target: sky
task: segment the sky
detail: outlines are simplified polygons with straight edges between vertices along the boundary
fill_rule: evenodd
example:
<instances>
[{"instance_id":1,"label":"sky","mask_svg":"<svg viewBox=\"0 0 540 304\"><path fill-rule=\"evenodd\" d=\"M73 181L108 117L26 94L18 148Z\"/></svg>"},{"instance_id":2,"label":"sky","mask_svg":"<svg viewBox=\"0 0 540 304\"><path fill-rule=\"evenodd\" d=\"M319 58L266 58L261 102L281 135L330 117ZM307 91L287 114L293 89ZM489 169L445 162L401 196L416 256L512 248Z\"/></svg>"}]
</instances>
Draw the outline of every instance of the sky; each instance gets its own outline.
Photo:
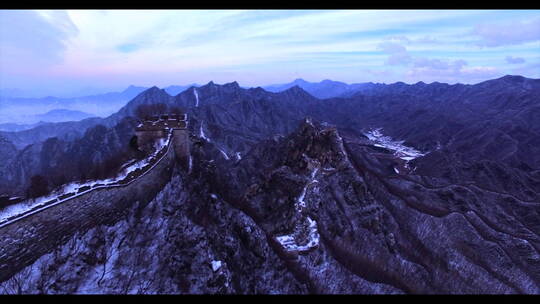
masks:
<instances>
[{"instance_id":1,"label":"sky","mask_svg":"<svg viewBox=\"0 0 540 304\"><path fill-rule=\"evenodd\" d=\"M476 83L510 74L540 79L540 10L242 10L0 10L0 89L15 89L46 95L74 94L99 90L120 91L131 85L164 87L170 85L204 84L210 81L221 83L236 81L242 86L259 86L289 82L297 78L313 81L329 79L350 83L371 82L417 82Z\"/></svg>"}]
</instances>

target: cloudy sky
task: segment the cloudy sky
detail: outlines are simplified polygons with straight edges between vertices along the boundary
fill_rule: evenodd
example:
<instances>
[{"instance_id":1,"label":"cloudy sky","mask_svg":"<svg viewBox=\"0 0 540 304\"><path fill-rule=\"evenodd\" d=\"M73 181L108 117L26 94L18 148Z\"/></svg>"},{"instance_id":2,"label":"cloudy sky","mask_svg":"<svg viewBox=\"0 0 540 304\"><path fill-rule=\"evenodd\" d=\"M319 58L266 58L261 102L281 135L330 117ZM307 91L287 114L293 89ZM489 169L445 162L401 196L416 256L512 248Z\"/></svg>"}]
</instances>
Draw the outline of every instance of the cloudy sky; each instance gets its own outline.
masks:
<instances>
[{"instance_id":1,"label":"cloudy sky","mask_svg":"<svg viewBox=\"0 0 540 304\"><path fill-rule=\"evenodd\" d=\"M260 10L111 10L25 11L1 10L0 15L0 89L15 88L38 91L49 94L60 94L88 89L121 90L131 84L144 86L216 82L223 83L236 80L243 86L254 86L288 82L298 78L314 81L330 79L348 82L423 82L474 83L508 74L517 74L540 79L540 10L479 11L471 10Z\"/></svg>"}]
</instances>

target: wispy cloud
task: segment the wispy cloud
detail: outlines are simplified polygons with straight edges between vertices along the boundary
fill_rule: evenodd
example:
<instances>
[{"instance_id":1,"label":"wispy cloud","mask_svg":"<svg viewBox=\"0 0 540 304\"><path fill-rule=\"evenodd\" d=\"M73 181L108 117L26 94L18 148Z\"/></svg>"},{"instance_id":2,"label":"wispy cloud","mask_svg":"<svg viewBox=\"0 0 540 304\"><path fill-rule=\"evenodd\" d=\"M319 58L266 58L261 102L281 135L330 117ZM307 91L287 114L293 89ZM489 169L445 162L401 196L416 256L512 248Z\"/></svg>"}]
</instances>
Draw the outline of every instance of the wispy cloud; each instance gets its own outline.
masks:
<instances>
[{"instance_id":1,"label":"wispy cloud","mask_svg":"<svg viewBox=\"0 0 540 304\"><path fill-rule=\"evenodd\" d=\"M520 64L525 62L525 59L521 58L522 57L517 57L507 56L505 59L507 63L512 64Z\"/></svg>"},{"instance_id":2,"label":"wispy cloud","mask_svg":"<svg viewBox=\"0 0 540 304\"><path fill-rule=\"evenodd\" d=\"M78 33L77 27L72 23L65 11L36 11L0 10L0 66L2 66L2 71L6 70L15 73L27 71L30 66L37 70L40 67L61 63L66 49L68 41Z\"/></svg>"},{"instance_id":3,"label":"wispy cloud","mask_svg":"<svg viewBox=\"0 0 540 304\"><path fill-rule=\"evenodd\" d=\"M40 86L60 89L64 86L98 86L113 85L120 88L130 84L159 86L208 81L226 82L236 80L243 85L263 85L274 82L283 82L299 77L316 80L329 78L349 82L367 81L386 82L411 79L465 82L480 81L499 73L511 73L509 63L516 63L521 60L531 64L539 63L539 11L403 10L344 10L208 10L150 10L146 11L126 10L75 10L71 11L0 11L0 87L29 87ZM540 77L540 72L528 68L526 77ZM516 56L502 61L509 54Z\"/></svg>"},{"instance_id":4,"label":"wispy cloud","mask_svg":"<svg viewBox=\"0 0 540 304\"><path fill-rule=\"evenodd\" d=\"M508 22L498 23L491 22L477 25L473 30L473 34L478 35L481 39L477 44L481 46L492 47L519 44L532 41L540 41L540 17L529 20L513 20Z\"/></svg>"},{"instance_id":5,"label":"wispy cloud","mask_svg":"<svg viewBox=\"0 0 540 304\"><path fill-rule=\"evenodd\" d=\"M405 46L398 43L385 41L379 44L378 47L381 51L389 55L387 61L386 59L386 64L391 65L404 65L409 64L412 60L412 58L408 52Z\"/></svg>"}]
</instances>

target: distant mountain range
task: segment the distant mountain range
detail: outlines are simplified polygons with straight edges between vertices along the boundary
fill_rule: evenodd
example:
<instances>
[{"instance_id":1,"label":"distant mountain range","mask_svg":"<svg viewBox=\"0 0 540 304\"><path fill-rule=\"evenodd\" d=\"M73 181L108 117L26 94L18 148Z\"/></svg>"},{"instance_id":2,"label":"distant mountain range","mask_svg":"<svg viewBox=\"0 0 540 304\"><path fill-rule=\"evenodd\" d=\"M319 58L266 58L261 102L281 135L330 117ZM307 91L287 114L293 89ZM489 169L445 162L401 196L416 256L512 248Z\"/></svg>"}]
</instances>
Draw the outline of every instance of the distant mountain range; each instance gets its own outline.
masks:
<instances>
[{"instance_id":1,"label":"distant mountain range","mask_svg":"<svg viewBox=\"0 0 540 304\"><path fill-rule=\"evenodd\" d=\"M421 82L414 84L408 84L401 82L390 84L379 84L369 83L348 85L343 83L331 81L323 81L319 83L312 83L299 79L287 84L269 86L264 89L260 87L254 88L241 88L237 82L220 85L210 82L204 86L196 85L191 87L183 86L170 86L163 89L156 87L149 88L132 86L120 93L113 93L79 98L77 102L96 99L101 100L113 99L121 94L126 98L133 95L129 102L125 101L116 105L113 113L105 118L90 118L77 122L46 123L30 129L22 128L22 132L4 132L0 133L8 139L20 149L29 144L42 141L50 137L57 136L61 138L69 134L69 138L80 136L85 133L86 129L99 123L111 128L127 116L133 116L136 108L139 104L156 103L164 103L189 108L196 108L195 87L197 87L200 106L212 104L223 105L230 101L270 96L273 91L319 98L324 95L316 93L323 86L338 88L331 95L338 95L338 99L363 98L368 96L405 95L412 95L440 101L442 95L463 90L482 87L494 83L506 83L510 79L525 79L527 83L538 81L518 76L506 76L501 78L488 81L473 85L459 84L451 85L444 83L435 82L428 84ZM4 125L4 130L21 130L20 126ZM0 100L0 106L3 107L0 115L8 112L3 100ZM28 100L30 104L39 107L39 101ZM45 103L55 98L48 97L39 100ZM100 102L104 108L108 102ZM300 85L308 88L311 92L303 89ZM39 121L34 121L26 125L32 125ZM90 111L83 111L90 114L94 114ZM291 105L287 105L292 112ZM247 96L243 92L249 93Z\"/></svg>"},{"instance_id":2,"label":"distant mountain range","mask_svg":"<svg viewBox=\"0 0 540 304\"><path fill-rule=\"evenodd\" d=\"M381 84L376 84L371 82L365 83L361 83L349 84L342 82L330 80L324 80L320 82L309 82L302 79L297 79L292 82L284 84L276 84L262 87L266 90L272 92L280 92L295 86L298 86L315 97L322 99L337 97L349 97L359 92L368 90L385 85Z\"/></svg>"},{"instance_id":3,"label":"distant mountain range","mask_svg":"<svg viewBox=\"0 0 540 304\"><path fill-rule=\"evenodd\" d=\"M94 115L79 111L62 109L54 109L46 113L34 115L28 118L33 121L39 121L35 123L26 124L22 124L10 123L0 124L0 131L13 131L13 132L25 130L30 129L48 122L55 122L78 121L91 117L95 117Z\"/></svg>"},{"instance_id":4,"label":"distant mountain range","mask_svg":"<svg viewBox=\"0 0 540 304\"><path fill-rule=\"evenodd\" d=\"M66 92L62 94L45 94L45 92L35 89L27 89L25 90L17 88L6 88L0 89L0 97L3 98L37 98L35 99L43 98L47 96L54 96L58 98L66 99L79 98L83 96L95 96L104 95L115 91L89 87L70 92ZM163 88L172 95L176 95L183 90L191 86L200 86L196 84L191 84L185 86L173 85ZM146 89L149 87L144 87L131 85L127 89L123 91L123 93L142 92L140 91Z\"/></svg>"},{"instance_id":5,"label":"distant mountain range","mask_svg":"<svg viewBox=\"0 0 540 304\"><path fill-rule=\"evenodd\" d=\"M123 91L68 98L50 96L37 98L19 97L25 95L22 90L14 89L6 89L0 90L0 124L34 125L40 121L55 122L78 120L93 116L105 117L116 112L130 100L149 88L131 85ZM284 84L276 84L263 87L268 92L281 92L293 87L298 86L313 96L320 99L339 97L349 97L359 92L367 92L385 85L381 84L365 83L347 84L343 82L328 80L324 80L318 83L306 81L302 79L297 79L292 82ZM57 109L62 109L68 111L76 111L86 113L78 118L65 112L65 118L59 113L55 119L41 119L39 115ZM171 85L161 89L171 96L175 96L192 87L200 87L199 83L188 85ZM12 128L4 126L1 130L21 129L18 127Z\"/></svg>"},{"instance_id":6,"label":"distant mountain range","mask_svg":"<svg viewBox=\"0 0 540 304\"><path fill-rule=\"evenodd\" d=\"M33 125L40 121L51 122L58 122L78 120L94 116L105 117L117 111L129 101L142 92L149 88L145 87L131 85L122 92L112 92L101 94L69 98L54 97L50 96L38 98L31 98L13 97L13 94L18 92L18 90L5 89L0 92L0 123L5 124L0 130L6 130L15 124L20 125ZM197 87L201 85L193 84L188 86L173 85L163 88L168 94L174 96L192 86ZM49 113L45 118L39 116L44 113L62 108L63 112ZM74 115L75 111L84 113L84 115ZM52 119L52 115L57 115L53 118ZM20 129L18 126L14 129Z\"/></svg>"},{"instance_id":7,"label":"distant mountain range","mask_svg":"<svg viewBox=\"0 0 540 304\"><path fill-rule=\"evenodd\" d=\"M38 126L42 124L44 124L44 122L39 122L37 123L27 124L7 123L0 124L0 131L13 132L17 132L25 130L28 130Z\"/></svg>"},{"instance_id":8,"label":"distant mountain range","mask_svg":"<svg viewBox=\"0 0 540 304\"><path fill-rule=\"evenodd\" d=\"M93 116L106 116L115 112L131 99L148 88L142 87L131 86L121 92L113 92L97 95L85 96L73 98L60 98L51 96L40 98L17 98L0 96L0 123L32 124L40 121L39 115L48 112L52 110L61 109L72 111L77 111L87 113ZM58 115L54 121L63 121L72 120L71 116L64 119Z\"/></svg>"},{"instance_id":9,"label":"distant mountain range","mask_svg":"<svg viewBox=\"0 0 540 304\"><path fill-rule=\"evenodd\" d=\"M62 109L55 109L43 114L37 115L36 114L36 118L40 121L45 122L52 122L73 121L77 121L92 117L96 117L94 115L87 113L79 111Z\"/></svg>"},{"instance_id":10,"label":"distant mountain range","mask_svg":"<svg viewBox=\"0 0 540 304\"><path fill-rule=\"evenodd\" d=\"M191 87L199 87L202 85L196 84L194 82L194 84L183 86L177 85L173 85L163 88L169 95L174 96L175 96Z\"/></svg>"},{"instance_id":11,"label":"distant mountain range","mask_svg":"<svg viewBox=\"0 0 540 304\"><path fill-rule=\"evenodd\" d=\"M26 116L26 118L32 123L25 123L21 124L15 123L4 123L0 124L0 131L17 132L31 129L41 125L49 123L72 122L76 122L88 118L97 117L91 114L79 111L62 109L54 109L46 113Z\"/></svg>"}]
</instances>

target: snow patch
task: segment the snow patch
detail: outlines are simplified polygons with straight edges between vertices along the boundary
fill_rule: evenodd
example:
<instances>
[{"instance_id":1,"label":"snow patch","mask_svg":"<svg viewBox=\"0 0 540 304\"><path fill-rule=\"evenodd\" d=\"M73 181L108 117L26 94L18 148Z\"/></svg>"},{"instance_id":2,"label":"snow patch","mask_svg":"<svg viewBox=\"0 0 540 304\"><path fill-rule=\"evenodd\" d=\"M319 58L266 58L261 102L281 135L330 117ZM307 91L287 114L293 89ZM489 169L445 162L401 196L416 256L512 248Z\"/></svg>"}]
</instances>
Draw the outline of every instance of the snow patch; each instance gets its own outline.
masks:
<instances>
[{"instance_id":1,"label":"snow patch","mask_svg":"<svg viewBox=\"0 0 540 304\"><path fill-rule=\"evenodd\" d=\"M196 103L195 107L198 107L199 105L199 98L198 93L196 88L194 88L194 94L196 99Z\"/></svg>"},{"instance_id":2,"label":"snow patch","mask_svg":"<svg viewBox=\"0 0 540 304\"><path fill-rule=\"evenodd\" d=\"M307 190L308 186L313 183L317 182L319 182L313 179L318 171L318 168L314 168L310 176L310 181L305 185L301 194L297 200L297 210L300 211L304 208L306 207L306 203L304 200Z\"/></svg>"},{"instance_id":3,"label":"snow patch","mask_svg":"<svg viewBox=\"0 0 540 304\"><path fill-rule=\"evenodd\" d=\"M404 141L399 141L395 140L388 136L384 136L381 132L382 128L378 128L369 131L363 134L369 139L374 142L374 146L381 147L391 150L394 154L397 157L408 162L414 159L426 155L411 147L403 145Z\"/></svg>"},{"instance_id":4,"label":"snow patch","mask_svg":"<svg viewBox=\"0 0 540 304\"><path fill-rule=\"evenodd\" d=\"M218 147L218 149L223 155L226 160L229 160L229 157L225 151Z\"/></svg>"},{"instance_id":5,"label":"snow patch","mask_svg":"<svg viewBox=\"0 0 540 304\"><path fill-rule=\"evenodd\" d=\"M200 127L200 133L199 137L200 137L206 140L206 141L210 142L212 141L208 138L206 136L203 130L203 122L201 122Z\"/></svg>"},{"instance_id":6,"label":"snow patch","mask_svg":"<svg viewBox=\"0 0 540 304\"><path fill-rule=\"evenodd\" d=\"M220 268L221 268L222 264L222 262L218 260L213 260L211 263L212 270L215 272L216 271Z\"/></svg>"},{"instance_id":7,"label":"snow patch","mask_svg":"<svg viewBox=\"0 0 540 304\"><path fill-rule=\"evenodd\" d=\"M275 239L288 251L298 251L300 252L307 251L319 245L320 236L318 232L317 227L316 221L311 219L312 218L307 217L307 222L309 230L306 243L302 245L298 244L298 243L295 237L295 233L289 235L279 236Z\"/></svg>"}]
</instances>

